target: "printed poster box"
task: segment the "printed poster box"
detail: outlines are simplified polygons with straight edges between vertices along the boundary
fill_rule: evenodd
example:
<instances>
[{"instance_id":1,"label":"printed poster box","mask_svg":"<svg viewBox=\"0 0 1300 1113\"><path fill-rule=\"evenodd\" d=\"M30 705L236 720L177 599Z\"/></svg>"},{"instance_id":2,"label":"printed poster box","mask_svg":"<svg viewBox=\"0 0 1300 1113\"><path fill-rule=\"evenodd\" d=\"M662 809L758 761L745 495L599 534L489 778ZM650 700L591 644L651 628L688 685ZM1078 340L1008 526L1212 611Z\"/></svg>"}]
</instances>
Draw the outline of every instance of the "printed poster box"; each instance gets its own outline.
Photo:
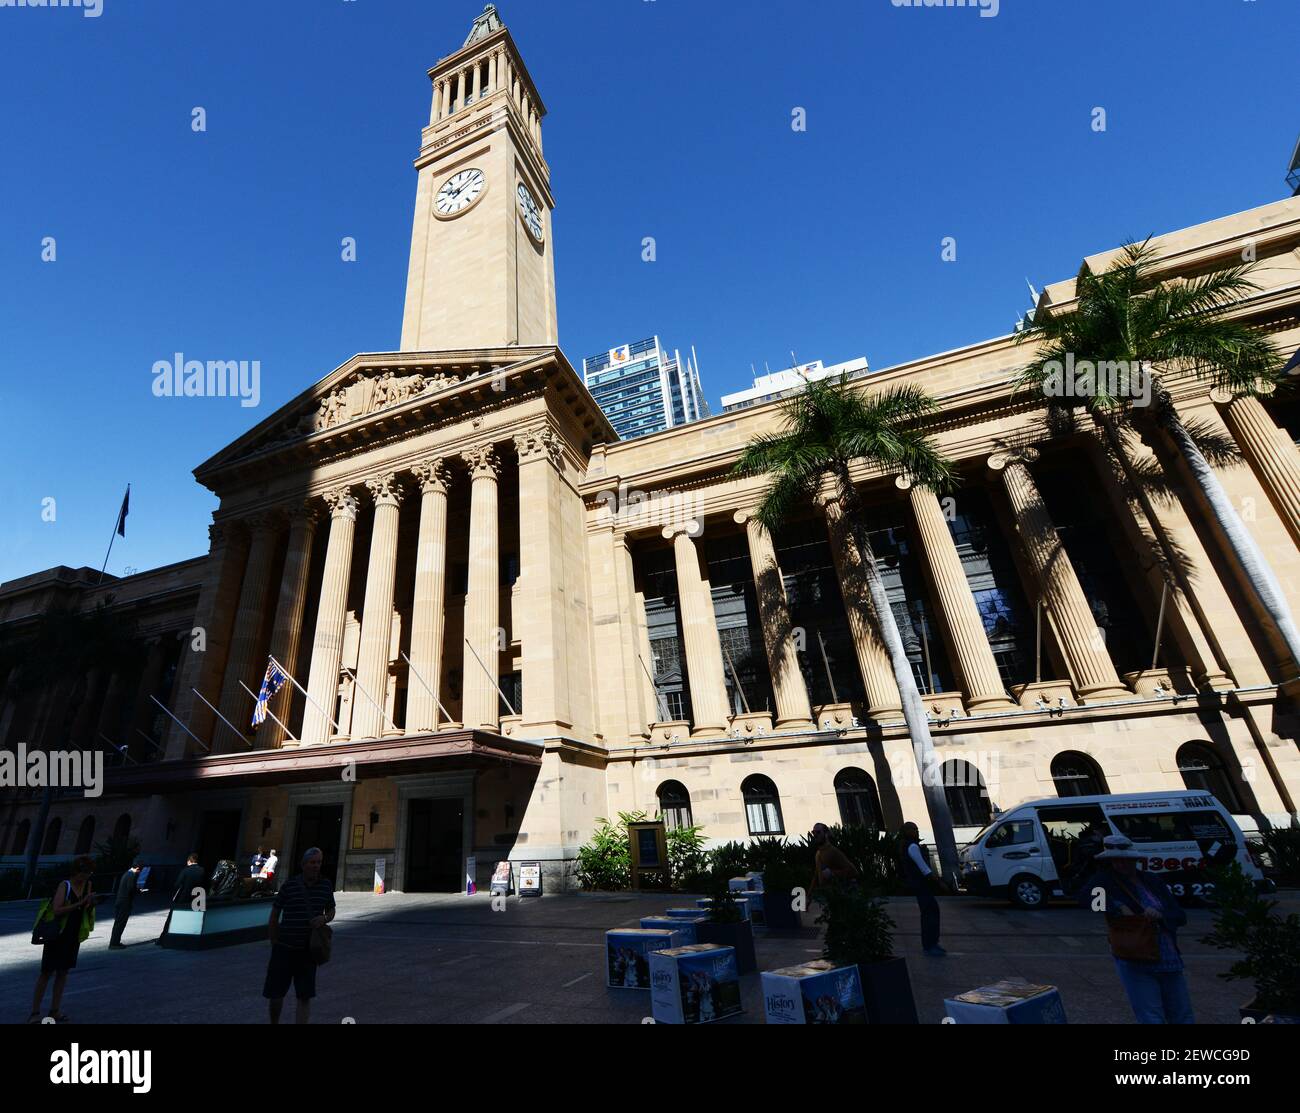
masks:
<instances>
[{"instance_id":1,"label":"printed poster box","mask_svg":"<svg viewBox=\"0 0 1300 1113\"><path fill-rule=\"evenodd\" d=\"M704 917L682 918L674 918L666 916L653 916L640 919L639 925L642 929L657 930L667 930L679 933L681 937L680 946L694 945L698 942L696 928L696 924L704 921Z\"/></svg>"},{"instance_id":2,"label":"printed poster box","mask_svg":"<svg viewBox=\"0 0 1300 1113\"><path fill-rule=\"evenodd\" d=\"M607 971L607 986L614 988L649 989L651 984L648 957L651 951L682 946L684 939L681 931L625 928L606 931Z\"/></svg>"},{"instance_id":3,"label":"printed poster box","mask_svg":"<svg viewBox=\"0 0 1300 1113\"><path fill-rule=\"evenodd\" d=\"M692 907L688 908L670 908L663 914L670 919L695 920L700 920L705 919L707 914L698 907Z\"/></svg>"},{"instance_id":4,"label":"printed poster box","mask_svg":"<svg viewBox=\"0 0 1300 1113\"><path fill-rule=\"evenodd\" d=\"M761 974L766 1024L823 1024L842 1025L867 1024L867 1018L860 975L856 965L837 966L825 960L816 960L798 965Z\"/></svg>"},{"instance_id":5,"label":"printed poster box","mask_svg":"<svg viewBox=\"0 0 1300 1113\"><path fill-rule=\"evenodd\" d=\"M749 895L733 894L736 905L740 909L742 918L747 920L751 919L751 903ZM713 904L713 898L699 898L696 903L696 915L700 914L701 911L707 913Z\"/></svg>"},{"instance_id":6,"label":"printed poster box","mask_svg":"<svg viewBox=\"0 0 1300 1113\"><path fill-rule=\"evenodd\" d=\"M749 883L749 888L758 891L762 891L764 887L763 882L763 871L748 871L745 876Z\"/></svg>"},{"instance_id":7,"label":"printed poster box","mask_svg":"<svg viewBox=\"0 0 1300 1113\"><path fill-rule=\"evenodd\" d=\"M746 877L729 878L728 885L729 890L733 892L747 892L751 887L750 880Z\"/></svg>"},{"instance_id":8,"label":"printed poster box","mask_svg":"<svg viewBox=\"0 0 1300 1113\"><path fill-rule=\"evenodd\" d=\"M954 1022L962 1024L1067 1024L1062 1001L1056 987L1009 979L970 991L945 1000L946 1013Z\"/></svg>"},{"instance_id":9,"label":"printed poster box","mask_svg":"<svg viewBox=\"0 0 1300 1113\"><path fill-rule=\"evenodd\" d=\"M655 951L649 955L650 966L652 1015L657 1023L680 1024L710 1023L742 1012L741 993L734 948L712 944L698 944Z\"/></svg>"}]
</instances>

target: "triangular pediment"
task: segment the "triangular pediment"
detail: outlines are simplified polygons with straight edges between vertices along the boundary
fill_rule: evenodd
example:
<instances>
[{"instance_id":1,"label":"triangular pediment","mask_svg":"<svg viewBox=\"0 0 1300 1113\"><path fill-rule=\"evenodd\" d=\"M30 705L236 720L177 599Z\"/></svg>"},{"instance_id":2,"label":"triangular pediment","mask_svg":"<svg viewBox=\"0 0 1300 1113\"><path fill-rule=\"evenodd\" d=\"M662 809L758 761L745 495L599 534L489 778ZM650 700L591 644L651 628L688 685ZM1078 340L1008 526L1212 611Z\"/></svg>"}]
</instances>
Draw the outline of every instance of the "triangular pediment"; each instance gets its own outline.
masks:
<instances>
[{"instance_id":1,"label":"triangular pediment","mask_svg":"<svg viewBox=\"0 0 1300 1113\"><path fill-rule=\"evenodd\" d=\"M309 453L318 455L331 449L331 441L349 442L377 423L435 420L443 410L460 415L500 392L501 384L531 373L556 369L581 383L557 347L514 348L357 355L300 394L245 434L195 469L195 476L209 487L220 472ZM617 439L603 436L604 429L593 429L599 439ZM607 424L592 402L600 426Z\"/></svg>"}]
</instances>

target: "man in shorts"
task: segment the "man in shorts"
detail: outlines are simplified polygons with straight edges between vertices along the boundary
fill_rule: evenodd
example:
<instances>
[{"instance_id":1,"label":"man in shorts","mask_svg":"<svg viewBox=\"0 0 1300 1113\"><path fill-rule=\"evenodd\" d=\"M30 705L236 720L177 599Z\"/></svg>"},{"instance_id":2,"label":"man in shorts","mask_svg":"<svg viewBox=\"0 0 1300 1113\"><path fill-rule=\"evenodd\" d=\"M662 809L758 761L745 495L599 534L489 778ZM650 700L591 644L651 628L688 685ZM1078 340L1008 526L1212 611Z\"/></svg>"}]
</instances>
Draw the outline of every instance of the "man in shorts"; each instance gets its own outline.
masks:
<instances>
[{"instance_id":1,"label":"man in shorts","mask_svg":"<svg viewBox=\"0 0 1300 1113\"><path fill-rule=\"evenodd\" d=\"M278 1025L286 993L292 983L297 999L296 1024L309 1023L311 999L315 997L317 964L313 958L309 947L312 928L332 921L336 912L332 883L320 875L323 858L320 848L311 848L303 856L301 874L285 882L275 897L269 920L269 937L272 947L263 992L269 1002L270 1022Z\"/></svg>"}]
</instances>

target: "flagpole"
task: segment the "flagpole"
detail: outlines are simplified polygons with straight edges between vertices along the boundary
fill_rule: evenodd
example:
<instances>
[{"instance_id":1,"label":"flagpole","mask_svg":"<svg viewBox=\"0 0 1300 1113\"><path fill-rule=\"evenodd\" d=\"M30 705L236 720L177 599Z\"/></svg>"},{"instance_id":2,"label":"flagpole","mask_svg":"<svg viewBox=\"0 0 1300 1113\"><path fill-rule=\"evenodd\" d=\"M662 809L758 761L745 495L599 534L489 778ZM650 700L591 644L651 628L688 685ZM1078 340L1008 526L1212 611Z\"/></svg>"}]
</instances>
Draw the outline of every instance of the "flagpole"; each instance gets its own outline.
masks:
<instances>
[{"instance_id":1,"label":"flagpole","mask_svg":"<svg viewBox=\"0 0 1300 1113\"><path fill-rule=\"evenodd\" d=\"M373 707L380 712L382 719L387 722L394 731L398 730L394 722L387 714L384 708L379 705L359 683L354 672L347 668L343 668L343 672L353 680L354 687L364 695Z\"/></svg>"},{"instance_id":2,"label":"flagpole","mask_svg":"<svg viewBox=\"0 0 1300 1113\"><path fill-rule=\"evenodd\" d=\"M271 696L268 700L267 714L286 734L295 744L299 741L285 725L270 711L269 706ZM254 700L256 705L258 697L240 680L240 685Z\"/></svg>"},{"instance_id":3,"label":"flagpole","mask_svg":"<svg viewBox=\"0 0 1300 1113\"><path fill-rule=\"evenodd\" d=\"M437 695L424 680L422 676L414 667L407 654L403 651L401 655L408 665L410 671L420 682L425 689L427 693L433 697L438 707L442 712L447 722L455 721L440 700ZM435 734L438 730L438 724L435 722Z\"/></svg>"},{"instance_id":4,"label":"flagpole","mask_svg":"<svg viewBox=\"0 0 1300 1113\"><path fill-rule=\"evenodd\" d=\"M494 678L467 637L464 644L468 647L478 663L488 677L490 682L498 694L509 710L512 716L518 714L499 686L498 682Z\"/></svg>"},{"instance_id":5,"label":"flagpole","mask_svg":"<svg viewBox=\"0 0 1300 1113\"><path fill-rule=\"evenodd\" d=\"M108 562L115 539L120 529L124 529L124 519L120 507L118 518L110 538L110 542L101 570L99 581L102 584ZM124 500L123 506L128 505L130 488L129 482Z\"/></svg>"},{"instance_id":6,"label":"flagpole","mask_svg":"<svg viewBox=\"0 0 1300 1113\"><path fill-rule=\"evenodd\" d=\"M333 726L336 733L340 732L339 726L332 716L323 709L296 680L289 671L273 655L269 655L269 660L274 663L304 696L326 719Z\"/></svg>"},{"instance_id":7,"label":"flagpole","mask_svg":"<svg viewBox=\"0 0 1300 1113\"><path fill-rule=\"evenodd\" d=\"M140 764L130 757L129 751L126 748L114 743L101 732L97 735L122 757L134 764Z\"/></svg>"},{"instance_id":8,"label":"flagpole","mask_svg":"<svg viewBox=\"0 0 1300 1113\"><path fill-rule=\"evenodd\" d=\"M151 695L150 698L174 722L197 743L202 747L205 752L210 752L210 747L201 740L164 705L156 697Z\"/></svg>"},{"instance_id":9,"label":"flagpole","mask_svg":"<svg viewBox=\"0 0 1300 1113\"><path fill-rule=\"evenodd\" d=\"M239 737L242 742L252 748L254 748L252 743L246 738L221 714L221 712L201 695L196 688L191 688L192 692L209 707L228 728Z\"/></svg>"}]
</instances>

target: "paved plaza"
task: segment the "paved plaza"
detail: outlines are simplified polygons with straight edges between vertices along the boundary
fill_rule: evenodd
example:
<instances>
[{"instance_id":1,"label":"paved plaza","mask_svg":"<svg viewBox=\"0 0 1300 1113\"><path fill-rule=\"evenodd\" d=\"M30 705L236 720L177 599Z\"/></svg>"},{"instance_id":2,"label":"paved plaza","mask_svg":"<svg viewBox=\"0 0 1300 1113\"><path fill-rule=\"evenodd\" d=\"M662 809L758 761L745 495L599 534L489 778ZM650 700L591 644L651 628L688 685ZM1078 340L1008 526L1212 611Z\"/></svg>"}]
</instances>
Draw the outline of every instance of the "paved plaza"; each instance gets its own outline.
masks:
<instances>
[{"instance_id":1,"label":"paved plaza","mask_svg":"<svg viewBox=\"0 0 1300 1113\"><path fill-rule=\"evenodd\" d=\"M637 926L640 917L691 902L680 895L562 894L527 900L511 897L505 911L493 913L488 896L343 893L339 895L333 960L321 970L313 1022L402 1023L637 1023L650 1012L648 993L605 988L603 934L609 928ZM921 955L915 901L895 897L890 909L898 924L897 951L906 957L922 1023L940 1022L944 997L1012 975L1059 986L1070 1022L1133 1023L1108 951L1103 917L1066 905L1024 913L1000 903L966 898L943 899L943 941L950 955L940 960ZM166 950L154 945L166 913L146 904L127 926L125 952L107 951L111 909L103 904L98 928L82 949L78 967L70 977L62 1008L76 1023L259 1023L267 1016L261 993L268 944L252 943L197 952ZM1210 912L1195 908L1180 937L1199 1023L1238 1023L1237 1007L1251 996L1250 986L1219 979L1232 958L1198 942L1210 927ZM26 1018L41 951L28 942L35 903L0 904L0 1022L20 1022ZM759 969L773 969L819 955L820 929L808 927L798 934L775 936L755 931ZM763 1023L759 977L743 978L744 1015L725 1023ZM1282 911L1300 911L1300 893L1281 894Z\"/></svg>"}]
</instances>

